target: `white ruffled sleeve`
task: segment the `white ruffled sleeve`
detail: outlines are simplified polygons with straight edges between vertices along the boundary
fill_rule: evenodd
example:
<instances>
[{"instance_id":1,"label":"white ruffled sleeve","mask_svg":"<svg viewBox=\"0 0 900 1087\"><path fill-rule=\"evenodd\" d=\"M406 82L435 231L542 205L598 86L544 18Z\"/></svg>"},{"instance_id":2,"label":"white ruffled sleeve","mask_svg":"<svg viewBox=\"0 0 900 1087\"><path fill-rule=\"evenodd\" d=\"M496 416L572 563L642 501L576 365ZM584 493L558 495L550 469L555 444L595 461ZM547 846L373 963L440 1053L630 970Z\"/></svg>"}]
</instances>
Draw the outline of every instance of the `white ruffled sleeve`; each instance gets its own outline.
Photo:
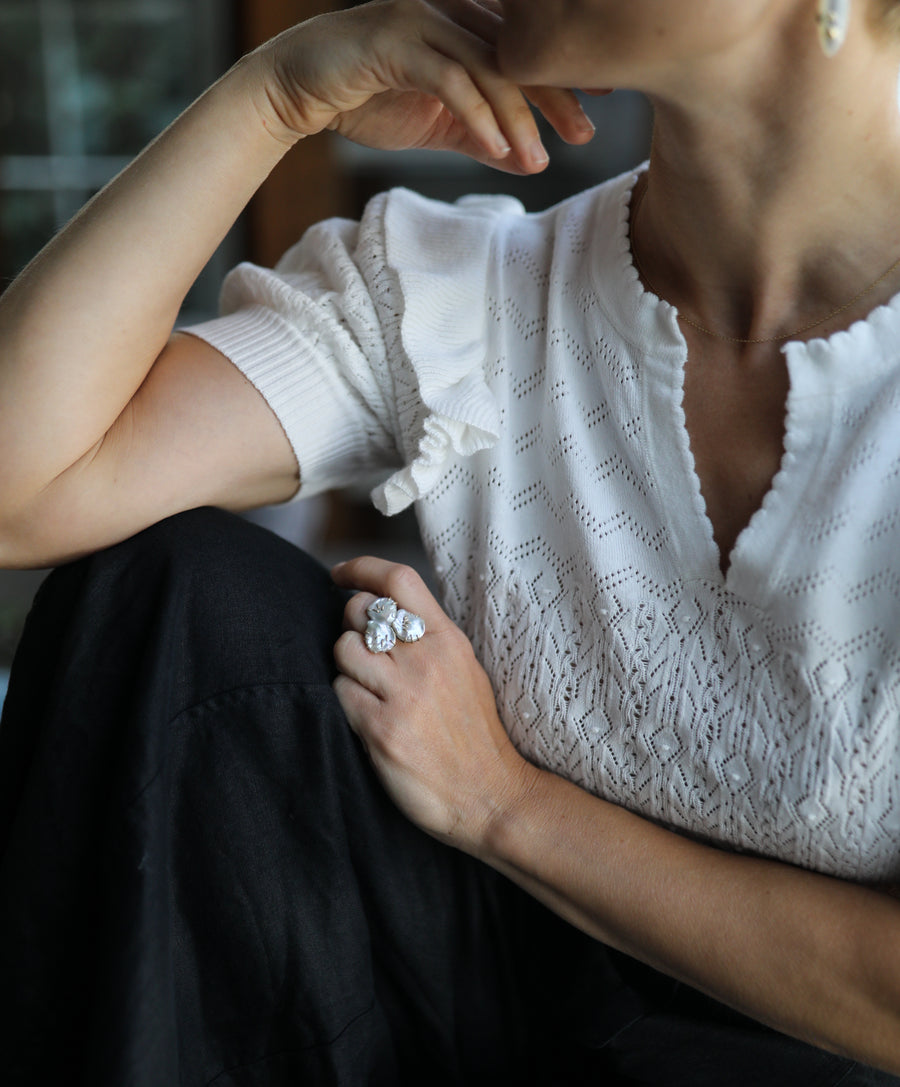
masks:
<instances>
[{"instance_id":1,"label":"white ruffled sleeve","mask_svg":"<svg viewBox=\"0 0 900 1087\"><path fill-rule=\"evenodd\" d=\"M245 264L231 272L222 288L222 318L185 330L206 340L230 359L260 391L279 420L294 450L302 477L298 498L378 473L393 473L372 492L373 501L384 514L397 513L432 489L453 458L491 447L499 437L499 410L484 373L487 325L486 284L495 228L504 215L522 215L521 204L504 197L470 198L454 206L431 201L403 189L373 199L359 224L334 219L313 227L272 271Z\"/></svg>"}]
</instances>

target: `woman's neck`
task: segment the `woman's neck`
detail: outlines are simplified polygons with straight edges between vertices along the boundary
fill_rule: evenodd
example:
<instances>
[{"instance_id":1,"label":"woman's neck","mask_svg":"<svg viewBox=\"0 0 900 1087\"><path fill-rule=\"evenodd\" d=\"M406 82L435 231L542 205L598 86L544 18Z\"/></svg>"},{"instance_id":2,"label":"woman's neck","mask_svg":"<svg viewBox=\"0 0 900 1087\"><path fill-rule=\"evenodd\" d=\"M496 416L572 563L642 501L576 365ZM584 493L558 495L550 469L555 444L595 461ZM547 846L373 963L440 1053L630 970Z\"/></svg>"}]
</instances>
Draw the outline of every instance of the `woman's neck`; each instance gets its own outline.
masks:
<instances>
[{"instance_id":1,"label":"woman's neck","mask_svg":"<svg viewBox=\"0 0 900 1087\"><path fill-rule=\"evenodd\" d=\"M715 94L715 73L699 73L674 93L653 94L656 116L651 162L633 243L643 269L657 291L700 324L725 336L751 338L784 337L845 305L900 258L900 229L895 229L900 192L900 113L897 106L897 53L858 28L859 34L830 62L819 53L812 29L805 45L785 42L785 64L760 64L747 54L747 79L741 82L730 69L726 94ZM900 289L899 269L811 334L822 335L855 320ZM768 86L759 73L771 73Z\"/></svg>"}]
</instances>

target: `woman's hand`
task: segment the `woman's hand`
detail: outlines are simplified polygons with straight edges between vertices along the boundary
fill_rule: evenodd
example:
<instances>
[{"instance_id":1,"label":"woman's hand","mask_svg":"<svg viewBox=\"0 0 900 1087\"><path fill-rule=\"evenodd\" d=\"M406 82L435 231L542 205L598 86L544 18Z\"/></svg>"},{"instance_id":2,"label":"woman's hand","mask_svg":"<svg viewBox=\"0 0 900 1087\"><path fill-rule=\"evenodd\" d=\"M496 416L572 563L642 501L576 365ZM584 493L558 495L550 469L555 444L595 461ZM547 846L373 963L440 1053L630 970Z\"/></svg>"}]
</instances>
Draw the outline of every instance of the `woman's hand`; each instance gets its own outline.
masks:
<instances>
[{"instance_id":1,"label":"woman's hand","mask_svg":"<svg viewBox=\"0 0 900 1087\"><path fill-rule=\"evenodd\" d=\"M334 648L339 674L334 687L352 728L360 738L386 790L404 814L428 833L472 854L479 855L490 830L507 805L517 801L529 788L535 770L515 751L498 716L492 688L465 635L449 620L414 569L367 556L342 564L331 572L338 586L362 590L350 599L345 610L345 631ZM369 604L383 595L424 618L426 633L416 644L397 643L388 653L370 653L363 640Z\"/></svg>"},{"instance_id":2,"label":"woman's hand","mask_svg":"<svg viewBox=\"0 0 900 1087\"><path fill-rule=\"evenodd\" d=\"M484 860L573 924L607 944L636 957L791 1035L900 1074L900 907L887 895L774 861L727 852L675 834L524 761L513 748L497 716L491 688L464 635L450 622L412 569L371 558L359 558L336 568L332 575L341 587L364 589L346 605L346 631L336 645L338 697L390 795L411 819L435 836ZM420 642L375 655L364 646L362 634L373 595L386 595L425 618L426 633Z\"/></svg>"},{"instance_id":3,"label":"woman's hand","mask_svg":"<svg viewBox=\"0 0 900 1087\"><path fill-rule=\"evenodd\" d=\"M458 151L484 163L515 173L530 173L543 169L548 160L526 97L542 112L561 137L571 143L585 143L594 131L573 92L556 88L520 88L498 73L494 47L501 17L490 4L476 0L376 0L366 5L318 17L287 31L254 54L265 61L266 101L272 112L267 122L273 132L288 141L329 128L360 144L385 149L427 148Z\"/></svg>"}]
</instances>

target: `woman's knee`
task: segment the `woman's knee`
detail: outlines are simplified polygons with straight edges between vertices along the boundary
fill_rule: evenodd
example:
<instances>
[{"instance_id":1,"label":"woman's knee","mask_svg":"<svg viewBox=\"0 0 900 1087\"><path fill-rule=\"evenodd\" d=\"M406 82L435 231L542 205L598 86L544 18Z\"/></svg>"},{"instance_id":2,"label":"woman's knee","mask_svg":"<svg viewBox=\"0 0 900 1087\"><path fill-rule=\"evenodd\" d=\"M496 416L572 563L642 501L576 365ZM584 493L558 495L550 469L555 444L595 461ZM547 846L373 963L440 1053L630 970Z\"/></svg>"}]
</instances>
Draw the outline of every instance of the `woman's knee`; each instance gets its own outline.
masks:
<instances>
[{"instance_id":1,"label":"woman's knee","mask_svg":"<svg viewBox=\"0 0 900 1087\"><path fill-rule=\"evenodd\" d=\"M83 655L103 657L109 666L135 667L136 655L143 659L142 671L168 668L170 683L184 688L176 699L206 697L220 690L251 684L290 682L330 682L334 668L331 648L341 629L343 598L324 568L312 558L270 532L222 510L202 508L175 515L110 548L54 572L39 595L35 619L46 628L68 625ZM68 616L53 614L66 609Z\"/></svg>"}]
</instances>

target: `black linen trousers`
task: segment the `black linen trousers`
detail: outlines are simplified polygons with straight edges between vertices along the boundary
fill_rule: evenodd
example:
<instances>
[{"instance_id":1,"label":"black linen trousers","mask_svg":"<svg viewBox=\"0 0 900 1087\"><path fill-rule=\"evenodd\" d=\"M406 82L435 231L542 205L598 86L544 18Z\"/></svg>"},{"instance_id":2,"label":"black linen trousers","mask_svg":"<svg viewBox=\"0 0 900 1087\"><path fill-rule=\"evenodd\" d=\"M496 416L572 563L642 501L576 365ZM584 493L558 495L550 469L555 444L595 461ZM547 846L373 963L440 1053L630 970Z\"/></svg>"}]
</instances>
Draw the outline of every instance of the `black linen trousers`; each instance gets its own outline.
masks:
<instances>
[{"instance_id":1,"label":"black linen trousers","mask_svg":"<svg viewBox=\"0 0 900 1087\"><path fill-rule=\"evenodd\" d=\"M440 844L413 827L386 798L332 692L332 647L340 632L344 599L321 567L290 544L232 515L208 508L175 516L104 552L57 569L38 595L17 655L0 730L0 976L7 1007L0 1015L0 1082L8 1087L249 1087L528 1084L814 1087L898 1082L767 1030L582 935L481 864Z\"/></svg>"}]
</instances>

